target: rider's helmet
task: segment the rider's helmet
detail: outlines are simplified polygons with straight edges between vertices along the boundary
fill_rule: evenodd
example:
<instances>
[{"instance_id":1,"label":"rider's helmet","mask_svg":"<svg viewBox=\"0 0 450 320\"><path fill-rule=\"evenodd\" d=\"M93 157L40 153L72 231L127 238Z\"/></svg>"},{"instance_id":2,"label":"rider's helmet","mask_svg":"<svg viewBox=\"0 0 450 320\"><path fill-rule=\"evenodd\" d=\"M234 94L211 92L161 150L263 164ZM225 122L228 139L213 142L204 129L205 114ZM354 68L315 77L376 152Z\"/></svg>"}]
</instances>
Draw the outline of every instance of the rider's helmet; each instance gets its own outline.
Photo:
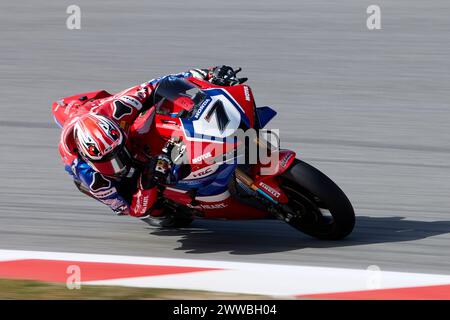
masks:
<instances>
[{"instance_id":1,"label":"rider's helmet","mask_svg":"<svg viewBox=\"0 0 450 320\"><path fill-rule=\"evenodd\" d=\"M96 171L104 175L114 177L120 177L126 175L130 169L132 160L130 155L125 146L125 135L117 124L113 121L104 116L92 113L88 113L80 117L74 125L74 137L80 156Z\"/></svg>"}]
</instances>

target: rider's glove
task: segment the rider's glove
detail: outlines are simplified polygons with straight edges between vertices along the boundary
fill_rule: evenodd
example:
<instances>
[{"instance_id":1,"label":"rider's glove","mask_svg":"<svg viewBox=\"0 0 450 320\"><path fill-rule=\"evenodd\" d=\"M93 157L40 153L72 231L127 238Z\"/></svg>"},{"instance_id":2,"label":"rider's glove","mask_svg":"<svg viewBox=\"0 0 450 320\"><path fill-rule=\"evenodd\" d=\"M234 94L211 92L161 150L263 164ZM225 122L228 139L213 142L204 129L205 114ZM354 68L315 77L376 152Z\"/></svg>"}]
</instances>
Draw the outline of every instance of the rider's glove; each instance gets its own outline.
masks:
<instances>
[{"instance_id":1,"label":"rider's glove","mask_svg":"<svg viewBox=\"0 0 450 320\"><path fill-rule=\"evenodd\" d=\"M159 184L170 184L173 179L172 175L173 163L170 158L170 157L163 153L158 156L151 159L150 163L144 168L141 174L139 179L138 184L139 189L149 189Z\"/></svg>"},{"instance_id":2,"label":"rider's glove","mask_svg":"<svg viewBox=\"0 0 450 320\"><path fill-rule=\"evenodd\" d=\"M210 76L210 82L217 85L224 86L231 86L238 83L238 81L235 76L235 73L232 67L224 65L220 66L218 66L212 69Z\"/></svg>"},{"instance_id":3,"label":"rider's glove","mask_svg":"<svg viewBox=\"0 0 450 320\"><path fill-rule=\"evenodd\" d=\"M243 83L249 79L245 78L237 78L237 73L241 71L241 67L235 70L230 66L222 65L223 66L218 66L211 69L209 74L210 82L217 85L222 86L231 86Z\"/></svg>"},{"instance_id":4,"label":"rider's glove","mask_svg":"<svg viewBox=\"0 0 450 320\"><path fill-rule=\"evenodd\" d=\"M170 176L172 169L173 163L169 156L165 154L160 154L156 159L156 161L154 169L154 179L159 183L167 183L168 179Z\"/></svg>"}]
</instances>

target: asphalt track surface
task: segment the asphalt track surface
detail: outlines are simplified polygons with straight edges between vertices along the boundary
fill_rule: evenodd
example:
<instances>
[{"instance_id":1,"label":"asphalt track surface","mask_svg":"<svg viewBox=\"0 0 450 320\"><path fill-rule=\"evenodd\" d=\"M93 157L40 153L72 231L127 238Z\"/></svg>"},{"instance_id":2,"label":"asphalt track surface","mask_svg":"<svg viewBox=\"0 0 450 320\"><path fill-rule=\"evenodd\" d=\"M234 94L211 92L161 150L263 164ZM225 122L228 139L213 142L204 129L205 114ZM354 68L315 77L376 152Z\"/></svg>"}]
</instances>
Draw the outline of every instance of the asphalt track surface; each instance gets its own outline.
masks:
<instances>
[{"instance_id":1,"label":"asphalt track surface","mask_svg":"<svg viewBox=\"0 0 450 320\"><path fill-rule=\"evenodd\" d=\"M0 248L114 254L362 268L375 264L384 270L450 274L450 88L449 1L375 1L382 8L382 30L370 31L366 29L366 9L369 3L358 1L235 1L116 1L21 1L0 1ZM259 105L274 105L280 114L270 127L280 128L284 146L295 150L301 158L319 168L339 184L353 202L358 218L354 233L347 240L336 242L319 241L301 234L279 221L250 221L246 222L196 221L189 230L154 230L134 218L113 216L108 208L78 193L62 166L57 151L59 132L51 117L50 103L63 96L99 89L114 92L160 75L223 63L243 67ZM82 30L67 30L66 25L66 7L74 2L82 8Z\"/></svg>"}]
</instances>

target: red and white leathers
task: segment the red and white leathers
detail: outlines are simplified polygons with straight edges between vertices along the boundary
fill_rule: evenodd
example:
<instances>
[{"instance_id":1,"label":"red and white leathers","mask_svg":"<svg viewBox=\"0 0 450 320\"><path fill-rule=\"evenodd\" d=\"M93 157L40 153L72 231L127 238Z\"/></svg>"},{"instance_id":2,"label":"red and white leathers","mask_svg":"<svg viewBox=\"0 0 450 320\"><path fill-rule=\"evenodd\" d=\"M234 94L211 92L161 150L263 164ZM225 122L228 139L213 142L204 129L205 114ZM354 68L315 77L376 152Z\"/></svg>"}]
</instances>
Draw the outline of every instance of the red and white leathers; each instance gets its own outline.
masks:
<instances>
[{"instance_id":1,"label":"red and white leathers","mask_svg":"<svg viewBox=\"0 0 450 320\"><path fill-rule=\"evenodd\" d=\"M151 162L151 155L142 148L143 142L139 141L144 135L131 129L137 118L143 111L147 111L145 118L152 122L154 110L152 106L152 92L163 77L130 88L111 96L104 91L98 93L97 99L71 102L68 117L63 126L59 148L60 154L68 172L73 176L77 185L82 184L85 190L89 190L90 195L108 206L117 213L140 217L144 216L151 210L157 199L157 187L145 176L145 172L139 177L137 190L128 202L120 192L120 185L125 177L110 176L110 172L102 172L102 167L93 165L84 160L79 154L74 135L74 128L87 113L103 116L115 122L121 129L125 138L125 143L133 159L142 163ZM209 79L209 69L195 69L186 72L169 76L182 77L195 77L203 79ZM151 126L148 122L145 126L148 134ZM161 151L151 150L153 155ZM149 141L145 141L145 145L149 146Z\"/></svg>"}]
</instances>

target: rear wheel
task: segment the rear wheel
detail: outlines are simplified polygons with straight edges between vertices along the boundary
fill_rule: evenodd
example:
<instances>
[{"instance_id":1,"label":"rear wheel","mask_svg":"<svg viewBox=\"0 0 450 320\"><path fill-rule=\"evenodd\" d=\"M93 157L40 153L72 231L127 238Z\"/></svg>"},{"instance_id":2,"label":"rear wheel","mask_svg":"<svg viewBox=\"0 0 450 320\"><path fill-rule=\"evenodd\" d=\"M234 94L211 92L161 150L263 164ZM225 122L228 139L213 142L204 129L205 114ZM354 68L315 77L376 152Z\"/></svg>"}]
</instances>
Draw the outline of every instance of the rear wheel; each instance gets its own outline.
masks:
<instances>
[{"instance_id":1,"label":"rear wheel","mask_svg":"<svg viewBox=\"0 0 450 320\"><path fill-rule=\"evenodd\" d=\"M332 240L336 240L344 238L352 232L355 222L355 216L353 208L350 202L344 193L331 179L314 167L300 160L296 159L290 168L280 176L281 181L280 186L286 194L289 199L288 207L290 212L286 213L286 222L295 228L311 236L321 239Z\"/></svg>"}]
</instances>

